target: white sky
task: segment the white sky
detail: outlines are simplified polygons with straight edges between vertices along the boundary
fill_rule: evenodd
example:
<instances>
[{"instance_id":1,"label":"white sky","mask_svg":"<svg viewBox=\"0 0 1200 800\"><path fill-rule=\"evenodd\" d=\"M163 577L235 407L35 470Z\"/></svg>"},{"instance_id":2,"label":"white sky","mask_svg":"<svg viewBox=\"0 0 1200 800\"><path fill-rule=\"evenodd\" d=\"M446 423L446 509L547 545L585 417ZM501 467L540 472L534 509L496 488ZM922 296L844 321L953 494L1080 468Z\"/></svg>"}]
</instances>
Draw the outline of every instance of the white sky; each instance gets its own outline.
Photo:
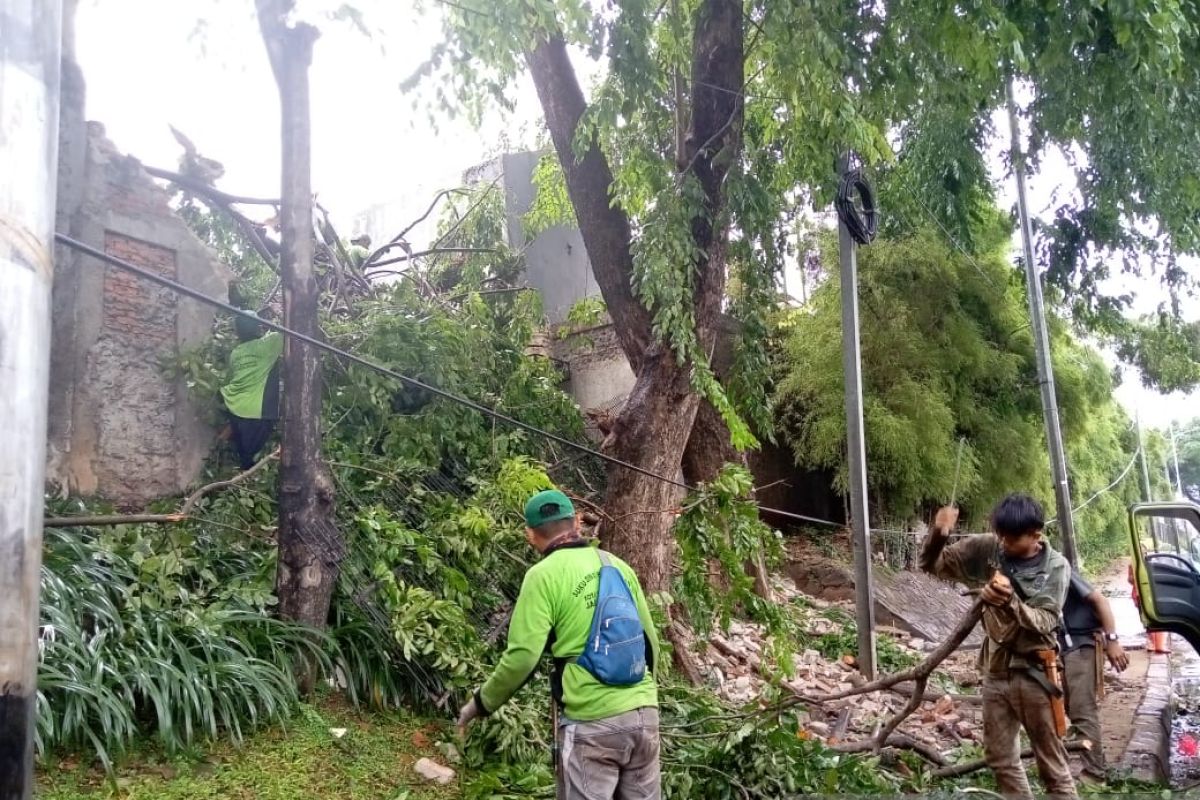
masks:
<instances>
[{"instance_id":1,"label":"white sky","mask_svg":"<svg viewBox=\"0 0 1200 800\"><path fill-rule=\"evenodd\" d=\"M87 82L87 118L103 123L117 147L151 165L174 169L181 151L167 126L171 124L191 138L201 153L226 165L222 189L243 195L277 196L279 184L278 99L250 0L123 0L116 2L82 1L77 20L77 51ZM367 23L375 32L370 39L343 23L322 22L311 71L313 127L313 187L345 237L353 232L353 217L373 206L388 205L389 217L408 221L422 213L437 190L458 185L463 170L499 152L505 136L510 150L534 146L541 131L537 97L527 78L518 86L518 108L512 119L489 118L478 131L462 118L451 120L440 114L435 125L413 96L402 94L398 86L427 56L441 35L436 9L422 16L413 0L359 0ZM1144 389L1129 370L1116 397L1152 427L1198 414L1197 394L1164 396ZM1029 182L1031 210L1050 212L1054 189L1073 180L1064 158L1051 158ZM1155 278L1133 285L1139 313L1152 310L1164 298ZM997 172L1000 205L1007 209L1015 203L1015 186ZM304 5L338 7L332 0L301 0ZM997 130L1007 134L1003 116Z\"/></svg>"}]
</instances>

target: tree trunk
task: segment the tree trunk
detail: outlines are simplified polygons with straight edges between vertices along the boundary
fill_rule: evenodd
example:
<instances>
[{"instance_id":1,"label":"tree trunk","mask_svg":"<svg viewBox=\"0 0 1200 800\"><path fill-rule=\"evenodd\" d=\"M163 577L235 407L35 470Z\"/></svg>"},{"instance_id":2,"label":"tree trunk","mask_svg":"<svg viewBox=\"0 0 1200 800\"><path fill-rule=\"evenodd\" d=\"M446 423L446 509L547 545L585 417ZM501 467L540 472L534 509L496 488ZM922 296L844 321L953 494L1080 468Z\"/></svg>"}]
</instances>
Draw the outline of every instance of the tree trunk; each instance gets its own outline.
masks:
<instances>
[{"instance_id":1,"label":"tree trunk","mask_svg":"<svg viewBox=\"0 0 1200 800\"><path fill-rule=\"evenodd\" d=\"M320 352L290 338L283 353L282 451L279 478L279 552L276 584L280 616L324 629L344 547L334 516L334 485L322 458L320 425L322 405L322 389ZM312 212L308 71L317 30L306 24L287 25L286 17L293 7L293 0L256 0L259 22L279 89L282 116L281 271L285 325L307 336L320 337L318 310L319 293L313 266ZM301 676L301 691L310 692L315 677L310 669Z\"/></svg>"},{"instance_id":2,"label":"tree trunk","mask_svg":"<svg viewBox=\"0 0 1200 800\"><path fill-rule=\"evenodd\" d=\"M577 158L575 136L586 105L561 35L551 35L537 44L526 56L591 264L622 347L637 377L632 393L605 441L604 450L617 458L673 480L677 478L700 401L690 385L691 365L679 364L675 353L653 335L650 314L632 293L631 227L627 215L611 198L613 178L608 162L595 137ZM695 333L706 352L713 340L724 291L728 220L723 210L725 176L740 147L743 72L741 6L731 0L706 0L698 14L693 54L694 112L679 165L694 171L707 196L706 214L692 222L692 234L704 256L696 263ZM605 511L611 519L600 533L606 545L632 565L648 594L669 588L673 545L670 530L681 488L620 466L610 466Z\"/></svg>"}]
</instances>

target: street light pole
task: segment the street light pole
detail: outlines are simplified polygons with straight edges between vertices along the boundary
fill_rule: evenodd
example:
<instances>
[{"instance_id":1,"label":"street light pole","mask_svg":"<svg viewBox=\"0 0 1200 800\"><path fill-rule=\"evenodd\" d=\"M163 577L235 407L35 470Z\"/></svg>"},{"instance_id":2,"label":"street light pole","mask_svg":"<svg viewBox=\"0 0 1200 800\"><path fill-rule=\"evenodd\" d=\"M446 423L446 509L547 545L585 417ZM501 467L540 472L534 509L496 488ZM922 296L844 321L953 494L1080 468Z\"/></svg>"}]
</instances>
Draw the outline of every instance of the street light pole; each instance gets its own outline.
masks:
<instances>
[{"instance_id":1,"label":"street light pole","mask_svg":"<svg viewBox=\"0 0 1200 800\"><path fill-rule=\"evenodd\" d=\"M1143 499L1147 502L1153 501L1148 465L1148 460L1142 425L1140 419L1140 412L1135 412L1135 419L1137 430L1140 455L1140 462L1142 478Z\"/></svg>"},{"instance_id":2,"label":"street light pole","mask_svg":"<svg viewBox=\"0 0 1200 800\"><path fill-rule=\"evenodd\" d=\"M0 381L0 543L0 800L26 800L33 792L32 764L37 662L38 598L40 580L50 336L50 303L53 263L61 29L61 0L0 0L0 25L4 44L0 49L0 217Z\"/></svg>"},{"instance_id":3,"label":"street light pole","mask_svg":"<svg viewBox=\"0 0 1200 800\"><path fill-rule=\"evenodd\" d=\"M1174 468L1177 499L1183 499L1185 496L1183 491L1182 480L1180 471L1174 421L1170 423L1170 432L1172 452L1172 456Z\"/></svg>"},{"instance_id":4,"label":"street light pole","mask_svg":"<svg viewBox=\"0 0 1200 800\"><path fill-rule=\"evenodd\" d=\"M867 492L865 442L862 397L861 356L858 296L857 245L845 220L839 219L839 237L845 406L847 426L848 472L855 581L856 620L858 643L858 669L869 680L875 678L877 668L873 587L872 582L872 553ZM850 168L850 154L844 154L839 161L839 176L845 176Z\"/></svg>"},{"instance_id":5,"label":"street light pole","mask_svg":"<svg viewBox=\"0 0 1200 800\"><path fill-rule=\"evenodd\" d=\"M1010 127L1012 163L1017 186L1017 195L1028 297L1046 434L1054 486L1057 517L1063 554L1073 567L1078 566L1067 464L1059 417L1049 339L1040 279L1034 258L1032 228L1027 206L1027 196L1024 155L1021 147L1016 105L1011 80L1006 84L1007 106Z\"/></svg>"}]
</instances>

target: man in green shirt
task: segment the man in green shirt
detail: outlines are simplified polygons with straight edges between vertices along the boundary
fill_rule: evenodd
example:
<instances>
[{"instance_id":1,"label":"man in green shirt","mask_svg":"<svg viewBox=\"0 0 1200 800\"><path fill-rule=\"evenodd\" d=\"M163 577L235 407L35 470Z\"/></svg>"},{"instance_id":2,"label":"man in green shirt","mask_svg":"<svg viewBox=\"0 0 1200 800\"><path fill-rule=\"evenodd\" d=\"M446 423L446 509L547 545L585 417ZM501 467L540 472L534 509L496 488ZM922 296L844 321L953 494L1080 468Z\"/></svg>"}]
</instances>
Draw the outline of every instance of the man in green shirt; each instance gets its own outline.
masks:
<instances>
[{"instance_id":1,"label":"man in green shirt","mask_svg":"<svg viewBox=\"0 0 1200 800\"><path fill-rule=\"evenodd\" d=\"M369 256L370 252L371 240L367 234L362 234L351 240L351 245L348 251L351 261L352 266L356 268L360 268Z\"/></svg>"},{"instance_id":2,"label":"man in green shirt","mask_svg":"<svg viewBox=\"0 0 1200 800\"><path fill-rule=\"evenodd\" d=\"M473 719L490 714L505 703L530 678L544 651L549 650L557 665L551 680L553 701L562 709L555 741L560 756L556 761L557 797L572 800L656 800L661 796L660 781L657 688L653 673L659 652L656 630L636 574L625 562L608 554L609 561L619 570L635 602L645 637L646 674L639 683L623 686L605 685L574 660L585 651L599 590L600 554L581 534L573 505L563 492L552 490L537 494L525 504L526 539L543 558L527 571L509 625L507 648L491 676L461 710L458 723L462 732Z\"/></svg>"},{"instance_id":3,"label":"man in green shirt","mask_svg":"<svg viewBox=\"0 0 1200 800\"><path fill-rule=\"evenodd\" d=\"M265 445L279 416L279 360L283 347L283 336L278 332L263 333L262 326L256 318L239 316L235 319L235 329L240 342L231 352L228 380L221 390L241 468L245 470L252 467L258 454Z\"/></svg>"},{"instance_id":4,"label":"man in green shirt","mask_svg":"<svg viewBox=\"0 0 1200 800\"><path fill-rule=\"evenodd\" d=\"M1041 505L1025 494L1006 496L992 511L991 522L995 534L970 535L947 547L947 542L959 515L956 507L941 508L919 555L921 569L943 579L959 581L980 590L985 638L979 661L983 679L983 745L986 762L996 776L999 792L1007 798L1034 798L1020 756L1020 730L1025 729L1048 797L1077 797L1065 749L1051 703L1052 695L1061 703L1061 686L1054 688L1041 668L1043 652L1057 650L1057 636L1071 572L1067 560L1043 541L1044 515Z\"/></svg>"}]
</instances>

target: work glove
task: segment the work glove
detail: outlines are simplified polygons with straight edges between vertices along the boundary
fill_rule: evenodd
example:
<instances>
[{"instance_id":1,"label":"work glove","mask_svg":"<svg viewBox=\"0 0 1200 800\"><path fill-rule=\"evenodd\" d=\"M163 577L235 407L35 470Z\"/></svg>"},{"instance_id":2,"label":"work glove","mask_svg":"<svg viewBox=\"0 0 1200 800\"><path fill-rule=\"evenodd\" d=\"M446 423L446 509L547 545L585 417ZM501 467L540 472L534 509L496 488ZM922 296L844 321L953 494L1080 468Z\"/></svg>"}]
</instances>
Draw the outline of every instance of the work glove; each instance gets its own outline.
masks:
<instances>
[{"instance_id":1,"label":"work glove","mask_svg":"<svg viewBox=\"0 0 1200 800\"><path fill-rule=\"evenodd\" d=\"M460 737L465 737L467 726L475 719L481 716L481 710L474 696L460 709L457 726Z\"/></svg>"}]
</instances>

